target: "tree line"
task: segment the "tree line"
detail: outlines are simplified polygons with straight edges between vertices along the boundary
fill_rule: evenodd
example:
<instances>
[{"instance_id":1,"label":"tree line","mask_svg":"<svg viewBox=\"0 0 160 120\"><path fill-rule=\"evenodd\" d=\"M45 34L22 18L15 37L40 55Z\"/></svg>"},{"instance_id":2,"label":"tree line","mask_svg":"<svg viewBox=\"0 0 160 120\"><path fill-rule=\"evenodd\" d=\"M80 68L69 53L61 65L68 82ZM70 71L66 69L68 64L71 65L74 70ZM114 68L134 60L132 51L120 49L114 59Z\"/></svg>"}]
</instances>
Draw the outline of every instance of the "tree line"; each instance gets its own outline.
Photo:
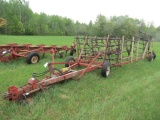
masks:
<instances>
[{"instance_id":1,"label":"tree line","mask_svg":"<svg viewBox=\"0 0 160 120\"><path fill-rule=\"evenodd\" d=\"M80 21L74 21L71 19L66 17L62 17L57 15L48 15L44 13L37 14L32 11L29 6L29 2L24 0L0 0L0 17L1 17L7 20L7 24L1 27L0 28L0 34L13 35L47 35L68 36L72 36L77 34L82 35L107 36L105 35L118 36L119 36L131 37L133 30L134 32L143 31L151 35L160 41L159 39L160 29L160 25L159 27L155 27L153 23L145 23L144 20L135 19L128 16L113 16L109 18L108 18L101 14L97 15L95 22L90 21L89 24L83 23L78 22Z\"/></svg>"}]
</instances>

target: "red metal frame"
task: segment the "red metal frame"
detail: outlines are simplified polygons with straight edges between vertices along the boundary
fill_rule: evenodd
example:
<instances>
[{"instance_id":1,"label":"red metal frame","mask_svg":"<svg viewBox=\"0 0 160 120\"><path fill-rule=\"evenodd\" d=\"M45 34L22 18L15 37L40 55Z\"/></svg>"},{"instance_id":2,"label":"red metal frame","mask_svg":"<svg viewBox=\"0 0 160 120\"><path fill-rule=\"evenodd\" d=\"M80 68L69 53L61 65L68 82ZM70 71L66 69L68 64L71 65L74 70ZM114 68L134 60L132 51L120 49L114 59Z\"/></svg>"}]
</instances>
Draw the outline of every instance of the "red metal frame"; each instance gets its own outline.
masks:
<instances>
[{"instance_id":1,"label":"red metal frame","mask_svg":"<svg viewBox=\"0 0 160 120\"><path fill-rule=\"evenodd\" d=\"M44 89L50 86L51 85L56 83L67 79L74 78L77 76L78 76L77 79L81 78L82 76L85 72L89 72L102 67L102 63L98 63L93 65L93 64L95 61L102 53L98 53L93 60L81 60L71 63L72 65L68 67L68 71L62 74L62 75L54 73L53 65L56 64L67 64L71 62L56 63L53 62L48 64L49 70L50 72L50 77L46 76L46 78L39 81L35 78L31 78L28 80L28 84L19 88L15 86L12 86L8 88L8 92L7 92L3 94L3 98L7 100L11 100L15 102L26 98L31 94ZM88 66L84 69L78 70L71 70L77 66ZM52 50L53 56L54 54L54 50ZM51 74L52 74L56 75L53 77Z\"/></svg>"}]
</instances>

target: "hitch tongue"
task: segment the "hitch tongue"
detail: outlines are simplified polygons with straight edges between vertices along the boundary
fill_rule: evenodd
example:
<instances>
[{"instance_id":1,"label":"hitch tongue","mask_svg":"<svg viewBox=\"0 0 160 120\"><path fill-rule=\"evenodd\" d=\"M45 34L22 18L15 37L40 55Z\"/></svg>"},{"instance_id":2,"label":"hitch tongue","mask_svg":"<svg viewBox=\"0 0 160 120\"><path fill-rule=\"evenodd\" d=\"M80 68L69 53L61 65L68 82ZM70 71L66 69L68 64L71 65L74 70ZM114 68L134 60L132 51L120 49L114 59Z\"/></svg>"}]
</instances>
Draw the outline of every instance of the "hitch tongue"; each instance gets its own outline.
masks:
<instances>
[{"instance_id":1,"label":"hitch tongue","mask_svg":"<svg viewBox=\"0 0 160 120\"><path fill-rule=\"evenodd\" d=\"M8 93L12 94L11 95L11 99L12 101L16 101L17 100L19 96L18 92L18 88L16 86L12 86L8 88Z\"/></svg>"}]
</instances>

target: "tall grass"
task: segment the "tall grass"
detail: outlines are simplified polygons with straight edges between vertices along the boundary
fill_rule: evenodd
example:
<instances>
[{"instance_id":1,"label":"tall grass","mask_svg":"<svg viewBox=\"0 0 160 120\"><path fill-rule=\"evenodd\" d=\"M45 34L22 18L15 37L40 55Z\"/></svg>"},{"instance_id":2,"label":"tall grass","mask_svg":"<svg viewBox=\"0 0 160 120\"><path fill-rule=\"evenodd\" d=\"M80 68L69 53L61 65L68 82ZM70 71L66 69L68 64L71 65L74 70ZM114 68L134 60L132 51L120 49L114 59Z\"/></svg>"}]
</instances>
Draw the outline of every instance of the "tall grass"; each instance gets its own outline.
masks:
<instances>
[{"instance_id":1,"label":"tall grass","mask_svg":"<svg viewBox=\"0 0 160 120\"><path fill-rule=\"evenodd\" d=\"M109 78L105 78L101 77L100 73L100 69L87 73L79 80L69 80L65 82L54 85L52 87L45 91L37 93L36 95L32 97L33 101L29 104L21 103L13 103L9 101L0 100L0 119L5 120L9 119L18 120L52 120L54 119L75 120L79 119L84 120L98 120L96 119L105 120L116 120L114 119L123 120L158 120L160 117L160 74L160 43L154 43L155 51L158 57L152 62L148 62L146 59L139 61L120 67L116 67L112 68L111 74ZM37 64L28 65L23 58L6 63L0 63L0 90L1 94L7 90L8 86L15 85L19 87L26 84L28 80L33 72L41 72L47 70L42 66L46 62L51 61L51 56L52 55L48 54ZM49 44L66 45L64 44L70 45L74 38L75 37L41 36L34 36L30 37L26 36L0 36L0 44L13 43L17 43L21 44L26 43L38 44L42 44L51 45ZM57 55L55 58L56 61L64 61L64 59L60 59ZM56 67L63 67L63 65L60 65Z\"/></svg>"}]
</instances>

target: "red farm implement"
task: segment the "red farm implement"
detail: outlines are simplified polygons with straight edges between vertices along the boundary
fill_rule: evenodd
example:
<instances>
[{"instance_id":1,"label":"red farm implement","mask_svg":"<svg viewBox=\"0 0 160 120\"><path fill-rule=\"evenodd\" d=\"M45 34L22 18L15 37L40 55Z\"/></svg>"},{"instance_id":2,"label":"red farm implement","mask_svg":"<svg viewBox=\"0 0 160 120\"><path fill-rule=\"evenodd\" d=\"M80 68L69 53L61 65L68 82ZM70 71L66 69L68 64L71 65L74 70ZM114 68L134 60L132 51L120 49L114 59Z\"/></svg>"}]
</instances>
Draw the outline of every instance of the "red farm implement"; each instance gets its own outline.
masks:
<instances>
[{"instance_id":1,"label":"red farm implement","mask_svg":"<svg viewBox=\"0 0 160 120\"><path fill-rule=\"evenodd\" d=\"M6 62L10 61L14 59L18 59L19 57L23 57L27 59L27 63L29 64L36 63L40 60L40 55L38 54L42 53L44 55L46 53L51 53L51 50L54 50L55 52L55 54L59 54L61 58L62 57L69 51L70 51L70 55L73 55L74 51L75 51L74 46L69 47L65 45L66 46L58 46L54 45L46 46L43 44L39 44L41 45L34 46L31 44L17 45L19 44L14 43L13 44L1 45L0 46L0 61L2 62Z\"/></svg>"},{"instance_id":2,"label":"red farm implement","mask_svg":"<svg viewBox=\"0 0 160 120\"><path fill-rule=\"evenodd\" d=\"M111 71L111 67L121 66L125 64L131 63L138 60L146 58L150 61L152 61L156 56L154 52L155 51L150 52L151 40L152 42L151 36L149 36L141 32L139 36L133 36L132 39L125 39L124 37L120 38L116 37L113 38L108 36L109 37L102 37L104 38L96 37L80 37L76 36L76 41L78 53L78 58L68 57L65 62L54 62L54 55L55 51L53 49L53 62L47 64L49 69L48 70L43 72L44 73L33 73L33 78L28 79L28 84L19 88L15 86L12 86L8 88L8 92L3 93L3 98L7 100L10 100L15 102L21 100L21 99L25 99L34 93L45 89L56 83L72 78L76 79L80 79L86 72L89 72L97 69L101 69L101 74L104 78L109 76ZM57 64L64 64L65 66L64 68L60 69L55 68L56 63ZM37 77L47 74L48 73L50 74L43 79L39 81ZM78 66L82 66L86 68L76 70L77 65Z\"/></svg>"}]
</instances>

